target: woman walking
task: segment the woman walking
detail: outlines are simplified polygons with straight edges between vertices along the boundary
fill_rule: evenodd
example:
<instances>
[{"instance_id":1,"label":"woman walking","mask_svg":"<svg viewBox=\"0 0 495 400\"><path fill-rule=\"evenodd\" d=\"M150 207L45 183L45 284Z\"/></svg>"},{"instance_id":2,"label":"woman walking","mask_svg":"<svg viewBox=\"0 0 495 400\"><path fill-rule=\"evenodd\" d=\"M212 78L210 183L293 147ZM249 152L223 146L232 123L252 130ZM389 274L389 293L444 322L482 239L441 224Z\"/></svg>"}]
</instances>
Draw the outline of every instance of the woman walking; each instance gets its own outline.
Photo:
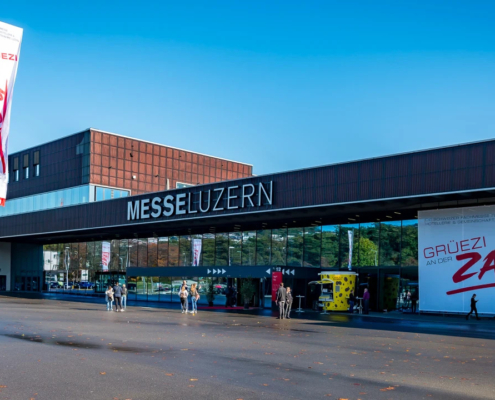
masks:
<instances>
[{"instance_id":1,"label":"woman walking","mask_svg":"<svg viewBox=\"0 0 495 400\"><path fill-rule=\"evenodd\" d=\"M186 313L187 315L188 309L188 293L185 285L183 285L180 290L179 295L181 303L182 311L182 313Z\"/></svg>"},{"instance_id":2,"label":"woman walking","mask_svg":"<svg viewBox=\"0 0 495 400\"><path fill-rule=\"evenodd\" d=\"M290 314L292 306L293 300L292 292L290 287L287 287L286 290L286 301L285 308L286 306L285 318L290 319Z\"/></svg>"},{"instance_id":3,"label":"woman walking","mask_svg":"<svg viewBox=\"0 0 495 400\"><path fill-rule=\"evenodd\" d=\"M197 284L192 284L190 292L191 297L192 309L191 313L194 315L197 314L197 303L200 297L200 296L197 289Z\"/></svg>"},{"instance_id":4,"label":"woman walking","mask_svg":"<svg viewBox=\"0 0 495 400\"><path fill-rule=\"evenodd\" d=\"M105 295L107 306L107 311L112 311L113 307L114 292L113 291L112 286L108 286L108 288L106 292L105 291Z\"/></svg>"},{"instance_id":5,"label":"woman walking","mask_svg":"<svg viewBox=\"0 0 495 400\"><path fill-rule=\"evenodd\" d=\"M126 310L126 303L128 291L125 284L123 284L122 287L122 304L123 310Z\"/></svg>"}]
</instances>

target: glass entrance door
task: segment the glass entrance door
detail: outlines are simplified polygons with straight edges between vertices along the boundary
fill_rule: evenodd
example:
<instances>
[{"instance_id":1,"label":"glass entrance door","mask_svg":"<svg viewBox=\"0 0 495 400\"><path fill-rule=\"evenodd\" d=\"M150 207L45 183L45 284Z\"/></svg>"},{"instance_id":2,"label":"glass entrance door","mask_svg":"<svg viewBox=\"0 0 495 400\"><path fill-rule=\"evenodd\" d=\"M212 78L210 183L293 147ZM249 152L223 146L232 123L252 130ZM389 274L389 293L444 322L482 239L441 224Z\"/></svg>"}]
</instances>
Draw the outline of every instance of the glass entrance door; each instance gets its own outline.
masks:
<instances>
[{"instance_id":1,"label":"glass entrance door","mask_svg":"<svg viewBox=\"0 0 495 400\"><path fill-rule=\"evenodd\" d=\"M108 286L114 286L118 281L121 286L126 283L126 274L121 272L115 271L107 271L103 272L96 272L96 282L95 293L104 293L108 288Z\"/></svg>"}]
</instances>

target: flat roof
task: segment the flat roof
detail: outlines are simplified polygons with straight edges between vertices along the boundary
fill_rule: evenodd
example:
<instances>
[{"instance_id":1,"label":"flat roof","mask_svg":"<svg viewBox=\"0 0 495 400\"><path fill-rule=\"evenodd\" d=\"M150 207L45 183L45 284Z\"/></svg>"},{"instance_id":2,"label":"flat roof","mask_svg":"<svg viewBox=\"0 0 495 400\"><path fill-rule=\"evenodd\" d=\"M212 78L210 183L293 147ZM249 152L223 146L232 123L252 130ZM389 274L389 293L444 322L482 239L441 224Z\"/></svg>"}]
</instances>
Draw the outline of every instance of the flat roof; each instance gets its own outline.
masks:
<instances>
[{"instance_id":1,"label":"flat roof","mask_svg":"<svg viewBox=\"0 0 495 400\"><path fill-rule=\"evenodd\" d=\"M8 156L11 156L17 154L22 153L28 150L64 139L78 134L90 131L94 131L115 136L138 141L150 144L173 149L183 151L190 153L204 156L221 160L249 166L253 167L253 164L232 160L221 157L214 156L206 154L180 148L159 143L149 141L142 139L137 138L123 135L94 128L91 127L84 130L77 132L55 139L33 146L24 149L13 153Z\"/></svg>"}]
</instances>

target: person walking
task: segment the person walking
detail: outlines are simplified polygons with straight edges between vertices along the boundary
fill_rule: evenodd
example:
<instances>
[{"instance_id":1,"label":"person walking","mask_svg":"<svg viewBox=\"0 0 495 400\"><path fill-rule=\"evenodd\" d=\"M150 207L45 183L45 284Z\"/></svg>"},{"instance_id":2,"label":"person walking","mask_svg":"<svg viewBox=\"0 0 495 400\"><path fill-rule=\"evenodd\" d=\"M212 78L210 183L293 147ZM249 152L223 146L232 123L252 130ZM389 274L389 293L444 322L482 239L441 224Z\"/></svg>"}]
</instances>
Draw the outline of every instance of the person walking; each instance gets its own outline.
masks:
<instances>
[{"instance_id":1,"label":"person walking","mask_svg":"<svg viewBox=\"0 0 495 400\"><path fill-rule=\"evenodd\" d=\"M470 305L471 309L469 313L467 314L466 319L467 320L468 320L470 315L474 312L477 320L481 320L480 319L478 315L476 303L479 301L474 299L476 298L476 294L473 294L471 299L471 303Z\"/></svg>"},{"instance_id":2,"label":"person walking","mask_svg":"<svg viewBox=\"0 0 495 400\"><path fill-rule=\"evenodd\" d=\"M417 307L417 303L418 299L419 299L417 290L416 290L412 292L411 297L411 309L412 313L416 313Z\"/></svg>"},{"instance_id":3,"label":"person walking","mask_svg":"<svg viewBox=\"0 0 495 400\"><path fill-rule=\"evenodd\" d=\"M197 314L197 303L200 297L200 296L197 289L197 285L195 283L193 284L192 284L190 292L192 307L192 311L190 312L194 315Z\"/></svg>"},{"instance_id":4,"label":"person walking","mask_svg":"<svg viewBox=\"0 0 495 400\"><path fill-rule=\"evenodd\" d=\"M181 289L179 292L180 302L181 300L182 313L186 313L187 315L188 309L188 292L185 285L184 284L181 288Z\"/></svg>"},{"instance_id":5,"label":"person walking","mask_svg":"<svg viewBox=\"0 0 495 400\"><path fill-rule=\"evenodd\" d=\"M107 307L107 311L112 311L113 307L113 301L114 297L113 290L111 286L108 286L108 288L106 292L105 291L105 296Z\"/></svg>"},{"instance_id":6,"label":"person walking","mask_svg":"<svg viewBox=\"0 0 495 400\"><path fill-rule=\"evenodd\" d=\"M118 312L123 312L122 305L122 289L119 285L119 282L117 282L114 287L113 289L115 301L115 311Z\"/></svg>"},{"instance_id":7,"label":"person walking","mask_svg":"<svg viewBox=\"0 0 495 400\"><path fill-rule=\"evenodd\" d=\"M286 292L286 299L285 314L285 318L290 319L290 314L292 306L293 300L292 292L290 287L287 287Z\"/></svg>"},{"instance_id":8,"label":"person walking","mask_svg":"<svg viewBox=\"0 0 495 400\"><path fill-rule=\"evenodd\" d=\"M353 314L354 312L354 306L356 298L355 297L354 292L352 289L349 296L349 312Z\"/></svg>"},{"instance_id":9,"label":"person walking","mask_svg":"<svg viewBox=\"0 0 495 400\"><path fill-rule=\"evenodd\" d=\"M126 310L126 303L128 291L125 284L123 284L122 287L122 304L123 310Z\"/></svg>"},{"instance_id":10,"label":"person walking","mask_svg":"<svg viewBox=\"0 0 495 400\"><path fill-rule=\"evenodd\" d=\"M364 309L364 314L369 314L369 306L370 294L367 288L365 288L364 291L363 295Z\"/></svg>"},{"instance_id":11,"label":"person walking","mask_svg":"<svg viewBox=\"0 0 495 400\"><path fill-rule=\"evenodd\" d=\"M279 307L279 319L284 319L285 309L286 295L286 291L282 282L280 285L277 291L276 299L276 303Z\"/></svg>"}]
</instances>

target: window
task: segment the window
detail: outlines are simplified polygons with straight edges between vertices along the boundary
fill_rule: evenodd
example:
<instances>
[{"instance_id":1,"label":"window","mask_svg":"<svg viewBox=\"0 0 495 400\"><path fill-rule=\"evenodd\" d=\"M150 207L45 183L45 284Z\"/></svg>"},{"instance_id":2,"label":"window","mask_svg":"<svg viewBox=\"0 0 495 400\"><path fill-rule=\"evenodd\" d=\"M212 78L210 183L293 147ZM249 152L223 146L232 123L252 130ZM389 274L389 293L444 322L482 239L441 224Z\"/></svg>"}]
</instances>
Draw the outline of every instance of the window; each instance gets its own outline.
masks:
<instances>
[{"instance_id":1,"label":"window","mask_svg":"<svg viewBox=\"0 0 495 400\"><path fill-rule=\"evenodd\" d=\"M281 229L272 229L272 246L271 265L281 265L286 266L287 236L287 229L283 228Z\"/></svg>"},{"instance_id":2,"label":"window","mask_svg":"<svg viewBox=\"0 0 495 400\"><path fill-rule=\"evenodd\" d=\"M287 253L287 266L302 266L303 246L303 228L288 228L287 245L288 248Z\"/></svg>"},{"instance_id":3,"label":"window","mask_svg":"<svg viewBox=\"0 0 495 400\"><path fill-rule=\"evenodd\" d=\"M271 247L271 241L272 237L271 230L267 229L268 230L257 230L256 254L257 253L256 265L270 265Z\"/></svg>"},{"instance_id":4,"label":"window","mask_svg":"<svg viewBox=\"0 0 495 400\"><path fill-rule=\"evenodd\" d=\"M339 249L340 229L341 228L337 225L322 226L322 244L321 267L338 267L339 259Z\"/></svg>"},{"instance_id":5,"label":"window","mask_svg":"<svg viewBox=\"0 0 495 400\"><path fill-rule=\"evenodd\" d=\"M16 156L13 160L13 167L14 177L14 181L17 182L19 181L19 158L17 157Z\"/></svg>"},{"instance_id":6,"label":"window","mask_svg":"<svg viewBox=\"0 0 495 400\"><path fill-rule=\"evenodd\" d=\"M316 226L312 227L308 227L304 228L304 238L303 242L304 246L303 251L303 265L310 267L319 267L321 260L321 226Z\"/></svg>"},{"instance_id":7,"label":"window","mask_svg":"<svg viewBox=\"0 0 495 400\"><path fill-rule=\"evenodd\" d=\"M24 179L28 179L29 177L29 155L27 154L26 153L23 157L23 173Z\"/></svg>"},{"instance_id":8,"label":"window","mask_svg":"<svg viewBox=\"0 0 495 400\"><path fill-rule=\"evenodd\" d=\"M241 261L242 239L242 232L233 232L229 234L229 250L228 255L229 265L237 266L241 265Z\"/></svg>"},{"instance_id":9,"label":"window","mask_svg":"<svg viewBox=\"0 0 495 400\"><path fill-rule=\"evenodd\" d=\"M255 266L256 244L256 231L246 231L242 233L242 265L248 265Z\"/></svg>"},{"instance_id":10,"label":"window","mask_svg":"<svg viewBox=\"0 0 495 400\"><path fill-rule=\"evenodd\" d=\"M194 186L193 184L190 184L179 182L176 183L176 188L184 188Z\"/></svg>"},{"instance_id":11,"label":"window","mask_svg":"<svg viewBox=\"0 0 495 400\"><path fill-rule=\"evenodd\" d=\"M40 152L35 150L33 160L34 171L34 175L35 177L39 177L40 171L40 164L39 160L40 156Z\"/></svg>"}]
</instances>

